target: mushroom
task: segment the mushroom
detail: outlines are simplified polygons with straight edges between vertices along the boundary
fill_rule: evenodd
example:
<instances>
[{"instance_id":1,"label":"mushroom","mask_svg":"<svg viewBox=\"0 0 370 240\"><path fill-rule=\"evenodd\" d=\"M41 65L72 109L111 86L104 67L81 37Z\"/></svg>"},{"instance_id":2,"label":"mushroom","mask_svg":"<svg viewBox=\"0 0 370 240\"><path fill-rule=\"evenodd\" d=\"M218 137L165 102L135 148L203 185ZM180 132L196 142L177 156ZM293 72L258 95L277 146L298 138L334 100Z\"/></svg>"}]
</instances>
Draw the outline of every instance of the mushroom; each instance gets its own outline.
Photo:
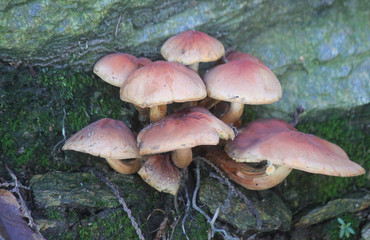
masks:
<instances>
[{"instance_id":1,"label":"mushroom","mask_svg":"<svg viewBox=\"0 0 370 240\"><path fill-rule=\"evenodd\" d=\"M257 120L250 123L244 128L240 130L238 136L232 141L225 146L226 153L234 160L238 162L260 162L266 160L267 162L265 173L261 173L267 178L275 178L274 172L279 170L279 175L285 171L288 175L292 168L312 173L334 176L348 177L360 175L365 173L364 169L356 163L351 161L343 149L336 145L313 135L300 132L292 126L284 121L275 119L267 119L263 120ZM280 182L271 180L272 186L264 186L267 188L272 187Z\"/></svg>"},{"instance_id":2,"label":"mushroom","mask_svg":"<svg viewBox=\"0 0 370 240\"><path fill-rule=\"evenodd\" d=\"M126 53L113 53L105 56L98 61L94 66L93 72L102 79L106 82L112 85L117 87L121 87L123 83L131 73L137 69L138 65L136 57Z\"/></svg>"},{"instance_id":3,"label":"mushroom","mask_svg":"<svg viewBox=\"0 0 370 240\"><path fill-rule=\"evenodd\" d=\"M253 166L250 164L242 162L237 162L228 156L225 152L218 148L212 148L206 149L208 150L205 157L212 162L219 168L225 172L229 178L244 187L251 190L263 190L268 189L282 182L290 173L292 169L281 166L275 166L275 170L270 167L270 170L266 170L269 166L263 162L254 164Z\"/></svg>"},{"instance_id":4,"label":"mushroom","mask_svg":"<svg viewBox=\"0 0 370 240\"><path fill-rule=\"evenodd\" d=\"M245 59L256 62L262 64L264 64L261 60L254 56L249 54L238 51L233 51L235 52L230 52L230 53L226 55L226 59L229 61Z\"/></svg>"},{"instance_id":5,"label":"mushroom","mask_svg":"<svg viewBox=\"0 0 370 240\"><path fill-rule=\"evenodd\" d=\"M129 128L122 122L114 119L104 118L89 125L82 129L67 140L62 149L65 150L72 150L82 152L101 157L106 159L109 165L116 171L122 174L131 174L137 172L140 168L141 164L140 155L137 146L135 137ZM135 159L130 161L123 161L123 159Z\"/></svg>"},{"instance_id":6,"label":"mushroom","mask_svg":"<svg viewBox=\"0 0 370 240\"><path fill-rule=\"evenodd\" d=\"M219 143L219 139L234 139L234 134L233 129L211 114L207 109L200 107L192 107L167 116L155 123L153 123L144 128L139 134L137 138L140 154L143 155L154 154L173 151L172 154L172 159L177 167L184 168L188 166L192 160L192 152L191 148L201 145L216 145Z\"/></svg>"},{"instance_id":7,"label":"mushroom","mask_svg":"<svg viewBox=\"0 0 370 240\"><path fill-rule=\"evenodd\" d=\"M170 154L158 154L156 155L151 155L144 158L144 163L138 172L142 179L151 186L161 192L169 193L175 196L177 192L180 185L181 175L179 170L170 160Z\"/></svg>"},{"instance_id":8,"label":"mushroom","mask_svg":"<svg viewBox=\"0 0 370 240\"><path fill-rule=\"evenodd\" d=\"M162 61L156 61L141 68L132 73L122 86L120 92L121 100L132 103L142 108L150 107L150 119L152 122L156 122L166 115L167 107L166 105L175 102L197 101L206 97L206 92L204 83L197 73L181 64Z\"/></svg>"},{"instance_id":9,"label":"mushroom","mask_svg":"<svg viewBox=\"0 0 370 240\"><path fill-rule=\"evenodd\" d=\"M173 62L177 62L188 66L197 72L199 67L199 62L208 62L215 61L219 59L224 55L225 51L224 47L221 42L205 33L198 31L192 30L188 30L174 36L168 39L163 45L161 49L161 53L164 58L168 61Z\"/></svg>"},{"instance_id":10,"label":"mushroom","mask_svg":"<svg viewBox=\"0 0 370 240\"><path fill-rule=\"evenodd\" d=\"M218 100L223 101L231 102L229 110L221 119L228 124L233 123L238 121L243 113L244 109L244 104L268 104L278 101L282 96L282 89L279 81L270 69L269 69L264 65L257 62L246 59L242 59L238 60L234 60L224 64L216 66L206 73L204 77L204 82L207 88L208 97Z\"/></svg>"},{"instance_id":11,"label":"mushroom","mask_svg":"<svg viewBox=\"0 0 370 240\"><path fill-rule=\"evenodd\" d=\"M144 57L141 57L137 58L137 63L139 68L144 66L150 63L152 63L152 61L148 58Z\"/></svg>"}]
</instances>

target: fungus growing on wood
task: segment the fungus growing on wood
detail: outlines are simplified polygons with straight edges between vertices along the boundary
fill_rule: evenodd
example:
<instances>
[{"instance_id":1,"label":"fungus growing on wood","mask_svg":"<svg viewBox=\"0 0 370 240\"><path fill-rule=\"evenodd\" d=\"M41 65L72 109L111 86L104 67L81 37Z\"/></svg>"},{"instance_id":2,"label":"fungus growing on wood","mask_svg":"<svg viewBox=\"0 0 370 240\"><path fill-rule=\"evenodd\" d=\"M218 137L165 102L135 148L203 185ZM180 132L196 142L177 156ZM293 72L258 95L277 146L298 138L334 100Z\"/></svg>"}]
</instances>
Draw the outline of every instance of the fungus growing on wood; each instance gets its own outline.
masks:
<instances>
[{"instance_id":1,"label":"fungus growing on wood","mask_svg":"<svg viewBox=\"0 0 370 240\"><path fill-rule=\"evenodd\" d=\"M224 55L225 51L224 47L221 42L205 33L198 31L192 30L188 30L174 36L168 39L163 45L161 49L161 54L167 61L172 62L177 62L188 66L197 72L199 67L199 62L208 62L215 61L219 59Z\"/></svg>"},{"instance_id":2,"label":"fungus growing on wood","mask_svg":"<svg viewBox=\"0 0 370 240\"><path fill-rule=\"evenodd\" d=\"M175 102L197 101L206 97L206 91L204 83L197 73L181 64L162 61L157 61L144 66L132 73L122 86L120 92L120 96L122 101L133 103L133 104L142 108L150 108L150 121L155 122L166 116L167 106L165 105Z\"/></svg>"},{"instance_id":3,"label":"fungus growing on wood","mask_svg":"<svg viewBox=\"0 0 370 240\"><path fill-rule=\"evenodd\" d=\"M156 155L151 155L144 158L144 163L138 172L142 179L151 186L161 192L169 193L173 195L177 195L176 194L180 185L181 175L179 170L173 163L170 159L170 154L158 154Z\"/></svg>"},{"instance_id":4,"label":"fungus growing on wood","mask_svg":"<svg viewBox=\"0 0 370 240\"><path fill-rule=\"evenodd\" d=\"M184 168L188 166L192 160L192 152L191 148L201 145L216 145L219 143L219 139L234 139L234 134L233 129L211 114L207 109L200 107L193 107L175 113L165 117L159 121L151 124L142 130L138 135L137 139L141 155L155 154L172 151L172 159L177 167Z\"/></svg>"},{"instance_id":5,"label":"fungus growing on wood","mask_svg":"<svg viewBox=\"0 0 370 240\"><path fill-rule=\"evenodd\" d=\"M109 165L116 171L122 174L129 174L136 173L140 168L141 164L140 155L137 146L135 137L129 128L122 122L114 119L104 118L89 125L82 129L67 140L63 147L63 150L72 150L82 152L101 157L106 159ZM133 159L135 160L126 161L123 159Z\"/></svg>"},{"instance_id":6,"label":"fungus growing on wood","mask_svg":"<svg viewBox=\"0 0 370 240\"><path fill-rule=\"evenodd\" d=\"M136 57L126 53L113 53L105 56L98 61L94 66L93 72L103 80L108 83L112 85L117 87L121 87L123 83L131 73L137 69L138 65Z\"/></svg>"},{"instance_id":7,"label":"fungus growing on wood","mask_svg":"<svg viewBox=\"0 0 370 240\"><path fill-rule=\"evenodd\" d=\"M264 65L257 62L246 59L241 59L239 60L234 60L224 64L216 66L206 73L204 77L204 81L207 88L208 97L218 100L223 101L231 102L230 109L221 119L228 124L236 122L239 120L244 110L244 104L268 104L278 101L282 96L282 89L279 81L270 69L269 69Z\"/></svg>"},{"instance_id":8,"label":"fungus growing on wood","mask_svg":"<svg viewBox=\"0 0 370 240\"><path fill-rule=\"evenodd\" d=\"M249 163L256 162L267 161L267 165L265 168L264 177L270 178L274 178L274 173L278 168L281 175L285 170L288 175L292 168L312 173L334 176L349 177L364 174L365 170L358 164L350 160L344 150L334 144L313 135L300 132L289 124L281 120L273 119L267 119L263 120L257 120L250 123L244 128L240 130L238 136L224 147L230 157L237 162L244 162ZM275 182L271 180L271 183Z\"/></svg>"}]
</instances>

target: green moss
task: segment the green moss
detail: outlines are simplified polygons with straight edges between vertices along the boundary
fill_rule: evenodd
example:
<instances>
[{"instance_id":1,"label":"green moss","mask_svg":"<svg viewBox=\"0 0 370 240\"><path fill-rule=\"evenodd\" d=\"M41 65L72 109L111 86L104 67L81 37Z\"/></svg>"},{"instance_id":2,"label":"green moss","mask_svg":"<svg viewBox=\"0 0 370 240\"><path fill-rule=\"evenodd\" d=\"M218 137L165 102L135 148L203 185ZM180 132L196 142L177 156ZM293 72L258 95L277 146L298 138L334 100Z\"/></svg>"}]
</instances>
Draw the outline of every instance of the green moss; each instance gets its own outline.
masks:
<instances>
[{"instance_id":1,"label":"green moss","mask_svg":"<svg viewBox=\"0 0 370 240\"><path fill-rule=\"evenodd\" d=\"M53 220L63 220L64 216L64 215L61 211L56 209L50 209L52 208L45 210L45 215L48 219Z\"/></svg>"},{"instance_id":2,"label":"green moss","mask_svg":"<svg viewBox=\"0 0 370 240\"><path fill-rule=\"evenodd\" d=\"M206 219L198 212L193 211L188 217L184 225L186 233L188 237L188 239L199 240L208 239L208 230L210 229L210 225L208 224ZM183 232L182 227L182 219L180 219L180 220L176 226L175 225L175 230L173 235L173 239L176 239L183 240L187 239ZM183 218L183 215L179 216ZM173 229L169 229L170 232Z\"/></svg>"},{"instance_id":3,"label":"green moss","mask_svg":"<svg viewBox=\"0 0 370 240\"><path fill-rule=\"evenodd\" d=\"M80 161L66 162L63 154L60 150L63 143L63 117L65 134L68 137L94 121L106 117L121 119L127 118L127 113L123 112L122 102L119 98L119 89L108 84L93 75L82 73L71 74L67 71L51 70L39 71L35 77L31 76L28 70L20 70L15 75L14 70L0 69L2 73L0 77L0 85L2 90L0 96L0 117L2 121L0 128L0 147L11 167L17 170L22 166L27 167L36 173L54 170L66 170L81 165Z\"/></svg>"},{"instance_id":4,"label":"green moss","mask_svg":"<svg viewBox=\"0 0 370 240\"><path fill-rule=\"evenodd\" d=\"M104 216L96 216L88 221L84 220L79 225L78 223L76 231L78 234L78 239L113 239L138 239L138 237L135 230L126 214L123 210L118 210L108 214ZM62 234L61 239L73 239L74 234L71 232L66 232ZM145 228L145 224L138 227Z\"/></svg>"},{"instance_id":5,"label":"green moss","mask_svg":"<svg viewBox=\"0 0 370 240\"><path fill-rule=\"evenodd\" d=\"M357 125L353 125L352 122L356 120L356 115L352 114L348 114L344 116L334 116L330 119L322 122L304 122L298 125L298 129L303 132L310 133L336 144L342 148L348 155L351 160L361 165L367 172L370 168L370 155L366 154L368 150L369 142L369 137L361 127ZM363 175L355 177L337 177L320 175L307 173L300 171L293 171L287 179L287 187L283 187L284 191L288 189L294 189L298 194L302 203L306 204L310 202L313 203L323 203L335 198L337 198L348 192L352 191L357 188L365 187L369 187L369 183L366 178L366 175Z\"/></svg>"}]
</instances>

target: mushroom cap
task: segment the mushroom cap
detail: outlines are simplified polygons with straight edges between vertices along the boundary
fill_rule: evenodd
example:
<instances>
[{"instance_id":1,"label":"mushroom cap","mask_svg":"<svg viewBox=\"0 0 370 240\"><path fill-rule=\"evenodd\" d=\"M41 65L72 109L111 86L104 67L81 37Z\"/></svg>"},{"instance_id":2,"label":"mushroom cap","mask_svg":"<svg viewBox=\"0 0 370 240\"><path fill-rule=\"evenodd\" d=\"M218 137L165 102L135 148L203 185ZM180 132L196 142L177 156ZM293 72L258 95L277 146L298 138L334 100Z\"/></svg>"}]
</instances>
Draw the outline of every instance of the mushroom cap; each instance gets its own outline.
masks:
<instances>
[{"instance_id":1,"label":"mushroom cap","mask_svg":"<svg viewBox=\"0 0 370 240\"><path fill-rule=\"evenodd\" d=\"M175 196L177 192L180 185L181 175L180 171L173 163L170 159L169 154L159 154L157 155L152 155L148 156L145 162L142 166L138 173L144 181L154 188L161 192L169 193Z\"/></svg>"},{"instance_id":2,"label":"mushroom cap","mask_svg":"<svg viewBox=\"0 0 370 240\"><path fill-rule=\"evenodd\" d=\"M221 42L205 33L198 31L192 30L188 30L174 36L168 39L163 45L161 49L161 53L164 58L168 61L181 63L185 65L189 65L200 62L205 62L216 61L224 55L225 51L224 47Z\"/></svg>"},{"instance_id":3,"label":"mushroom cap","mask_svg":"<svg viewBox=\"0 0 370 240\"><path fill-rule=\"evenodd\" d=\"M86 153L104 158L117 159L139 158L140 157L135 137L129 128L122 122L114 119L104 118L89 125L82 129L67 140L63 147L63 150L72 150Z\"/></svg>"},{"instance_id":4,"label":"mushroom cap","mask_svg":"<svg viewBox=\"0 0 370 240\"><path fill-rule=\"evenodd\" d=\"M137 139L140 150L140 154L145 155L172 151L178 149L182 149L191 148L200 145L217 145L219 142L219 138L226 139L234 139L234 134L233 129L211 114L207 109L200 107L192 107L167 116L155 123L150 124L141 131L138 136Z\"/></svg>"},{"instance_id":5,"label":"mushroom cap","mask_svg":"<svg viewBox=\"0 0 370 240\"><path fill-rule=\"evenodd\" d=\"M194 71L178 63L174 63L163 61L156 61L141 68L132 73L122 86L120 92L121 101L129 102L134 104L143 108L152 106L169 104L175 102L197 101L206 97L206 91L204 83L198 74Z\"/></svg>"},{"instance_id":6,"label":"mushroom cap","mask_svg":"<svg viewBox=\"0 0 370 240\"><path fill-rule=\"evenodd\" d=\"M137 58L137 61L138 67L142 67L150 63L152 63L152 61L148 58L144 57L141 57Z\"/></svg>"},{"instance_id":7,"label":"mushroom cap","mask_svg":"<svg viewBox=\"0 0 370 240\"><path fill-rule=\"evenodd\" d=\"M261 60L254 56L249 54L238 51L233 51L235 52L229 52L231 53L227 54L226 59L229 61L245 59L256 62L262 64L264 64Z\"/></svg>"},{"instance_id":8,"label":"mushroom cap","mask_svg":"<svg viewBox=\"0 0 370 240\"><path fill-rule=\"evenodd\" d=\"M207 88L208 96L214 99L231 102L236 102L244 104L269 104L278 101L282 96L282 88L279 81L271 70L264 65L257 62L246 59L242 59L238 60L234 60L224 64L216 66L207 72L204 77L204 82Z\"/></svg>"},{"instance_id":9,"label":"mushroom cap","mask_svg":"<svg viewBox=\"0 0 370 240\"><path fill-rule=\"evenodd\" d=\"M334 176L354 176L364 174L365 170L358 164L350 160L344 150L334 144L313 135L300 132L289 124L281 120L273 119L267 119L253 121L240 131L236 138L225 146L226 153L237 162L255 162L267 160L274 164L309 172Z\"/></svg>"},{"instance_id":10,"label":"mushroom cap","mask_svg":"<svg viewBox=\"0 0 370 240\"><path fill-rule=\"evenodd\" d=\"M136 70L138 66L136 57L126 53L113 53L105 56L98 61L94 66L93 72L102 79L106 82L117 87L121 87L123 83L132 72Z\"/></svg>"}]
</instances>

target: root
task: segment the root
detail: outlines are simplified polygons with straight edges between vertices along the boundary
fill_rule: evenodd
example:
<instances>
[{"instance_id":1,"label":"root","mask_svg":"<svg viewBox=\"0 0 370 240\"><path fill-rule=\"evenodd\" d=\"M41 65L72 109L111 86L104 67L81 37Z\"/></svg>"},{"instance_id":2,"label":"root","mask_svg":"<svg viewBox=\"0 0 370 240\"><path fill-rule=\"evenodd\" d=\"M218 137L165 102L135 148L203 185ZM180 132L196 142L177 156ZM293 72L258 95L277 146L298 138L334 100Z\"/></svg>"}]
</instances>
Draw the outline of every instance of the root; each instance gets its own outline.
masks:
<instances>
[{"instance_id":1,"label":"root","mask_svg":"<svg viewBox=\"0 0 370 240\"><path fill-rule=\"evenodd\" d=\"M119 191L116 186L112 183L105 177L99 172L96 170L92 170L91 172L98 178L106 184L112 191L118 199L121 204L122 205L124 210L127 214L130 220L132 225L135 229L138 236L140 240L145 240L145 239L137 223L131 213L131 211L124 200L121 196Z\"/></svg>"}]
</instances>

